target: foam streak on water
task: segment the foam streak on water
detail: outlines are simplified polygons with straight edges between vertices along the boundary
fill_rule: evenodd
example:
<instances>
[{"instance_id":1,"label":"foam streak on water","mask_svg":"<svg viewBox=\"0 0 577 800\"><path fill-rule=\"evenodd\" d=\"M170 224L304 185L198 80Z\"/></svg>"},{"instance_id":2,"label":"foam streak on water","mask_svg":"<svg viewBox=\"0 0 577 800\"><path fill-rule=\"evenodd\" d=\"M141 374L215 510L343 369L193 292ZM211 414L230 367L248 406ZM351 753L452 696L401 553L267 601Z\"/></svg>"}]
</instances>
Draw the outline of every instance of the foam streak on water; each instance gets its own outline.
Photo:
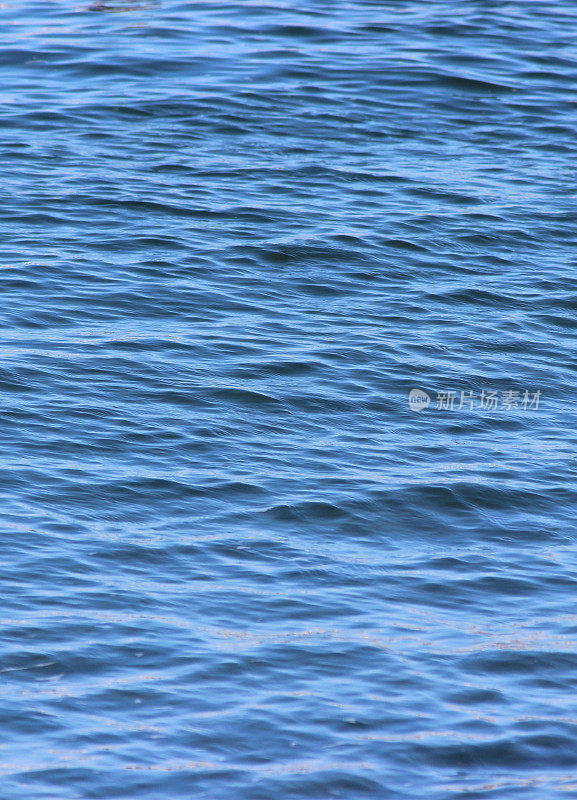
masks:
<instances>
[{"instance_id":1,"label":"foam streak on water","mask_svg":"<svg viewBox=\"0 0 577 800\"><path fill-rule=\"evenodd\" d=\"M1 650L0 799L197 800L319 800L577 797L577 619L575 347L577 303L575 173L577 118L577 11L569 0L252 1L7 0L2 7L0 125L0 287L0 508ZM480 397L519 391L517 407L482 408ZM408 405L412 388L431 397L419 412ZM538 406L522 408L523 392L540 393ZM437 408L443 392L455 392L454 408Z\"/></svg>"}]
</instances>

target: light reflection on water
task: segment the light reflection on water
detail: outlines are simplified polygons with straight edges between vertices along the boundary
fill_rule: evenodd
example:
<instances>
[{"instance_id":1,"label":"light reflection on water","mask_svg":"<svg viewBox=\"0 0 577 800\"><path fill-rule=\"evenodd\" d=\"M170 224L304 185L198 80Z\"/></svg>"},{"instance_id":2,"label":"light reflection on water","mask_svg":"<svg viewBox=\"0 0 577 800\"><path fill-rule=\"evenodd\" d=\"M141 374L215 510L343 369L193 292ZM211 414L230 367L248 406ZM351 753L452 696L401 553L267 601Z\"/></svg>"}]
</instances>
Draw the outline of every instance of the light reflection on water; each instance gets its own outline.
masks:
<instances>
[{"instance_id":1,"label":"light reflection on water","mask_svg":"<svg viewBox=\"0 0 577 800\"><path fill-rule=\"evenodd\" d=\"M149 0L145 2L130 2L130 0L125 0L125 2L106 2L106 0L97 0L89 6L91 11L129 12L130 11L152 9L160 7L158 0Z\"/></svg>"}]
</instances>

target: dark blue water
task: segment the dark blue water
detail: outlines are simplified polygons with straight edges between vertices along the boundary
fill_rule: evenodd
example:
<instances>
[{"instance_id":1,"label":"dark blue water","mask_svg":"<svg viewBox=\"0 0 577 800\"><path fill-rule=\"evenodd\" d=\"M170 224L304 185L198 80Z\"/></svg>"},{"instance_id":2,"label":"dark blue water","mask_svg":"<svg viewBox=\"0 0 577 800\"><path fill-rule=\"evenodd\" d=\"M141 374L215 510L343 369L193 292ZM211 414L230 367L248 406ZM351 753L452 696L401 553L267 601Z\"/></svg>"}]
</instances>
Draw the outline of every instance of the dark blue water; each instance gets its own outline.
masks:
<instances>
[{"instance_id":1,"label":"dark blue water","mask_svg":"<svg viewBox=\"0 0 577 800\"><path fill-rule=\"evenodd\" d=\"M576 251L577 9L569 0L397 0L211 1L9 0L2 6L0 126L1 220L1 611L0 800L197 800L577 798Z\"/></svg>"}]
</instances>

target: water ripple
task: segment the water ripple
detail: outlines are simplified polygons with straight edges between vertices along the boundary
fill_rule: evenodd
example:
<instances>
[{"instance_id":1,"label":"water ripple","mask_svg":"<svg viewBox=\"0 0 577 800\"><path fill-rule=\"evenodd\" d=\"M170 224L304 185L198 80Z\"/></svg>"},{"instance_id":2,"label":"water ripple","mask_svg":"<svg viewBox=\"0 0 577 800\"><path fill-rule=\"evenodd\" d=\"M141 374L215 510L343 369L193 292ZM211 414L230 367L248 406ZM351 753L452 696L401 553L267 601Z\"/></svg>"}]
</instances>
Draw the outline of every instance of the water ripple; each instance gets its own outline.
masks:
<instances>
[{"instance_id":1,"label":"water ripple","mask_svg":"<svg viewBox=\"0 0 577 800\"><path fill-rule=\"evenodd\" d=\"M13 800L79 798L291 800L295 798L536 798L577 794L575 555L575 221L575 9L567 2L504 3L343 0L340 4L163 0L80 0L74 4L8 0L4 5L0 212L2 308L0 312L2 619L0 762L4 796ZM414 388L431 401L419 414L408 405Z\"/></svg>"}]
</instances>

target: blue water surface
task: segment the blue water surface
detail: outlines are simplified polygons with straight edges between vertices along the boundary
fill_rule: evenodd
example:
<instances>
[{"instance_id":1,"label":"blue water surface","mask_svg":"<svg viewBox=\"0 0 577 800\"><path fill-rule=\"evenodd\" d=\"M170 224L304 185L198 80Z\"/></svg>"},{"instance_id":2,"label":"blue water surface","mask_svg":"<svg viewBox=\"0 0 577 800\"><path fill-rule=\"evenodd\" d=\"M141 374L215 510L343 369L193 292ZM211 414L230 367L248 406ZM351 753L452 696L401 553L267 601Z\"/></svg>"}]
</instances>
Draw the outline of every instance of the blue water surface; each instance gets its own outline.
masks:
<instances>
[{"instance_id":1,"label":"blue water surface","mask_svg":"<svg viewBox=\"0 0 577 800\"><path fill-rule=\"evenodd\" d=\"M364 800L577 798L576 348L577 344L577 6L568 0L203 0L6 0L0 9L1 343L0 377L1 611L0 800Z\"/></svg>"}]
</instances>

